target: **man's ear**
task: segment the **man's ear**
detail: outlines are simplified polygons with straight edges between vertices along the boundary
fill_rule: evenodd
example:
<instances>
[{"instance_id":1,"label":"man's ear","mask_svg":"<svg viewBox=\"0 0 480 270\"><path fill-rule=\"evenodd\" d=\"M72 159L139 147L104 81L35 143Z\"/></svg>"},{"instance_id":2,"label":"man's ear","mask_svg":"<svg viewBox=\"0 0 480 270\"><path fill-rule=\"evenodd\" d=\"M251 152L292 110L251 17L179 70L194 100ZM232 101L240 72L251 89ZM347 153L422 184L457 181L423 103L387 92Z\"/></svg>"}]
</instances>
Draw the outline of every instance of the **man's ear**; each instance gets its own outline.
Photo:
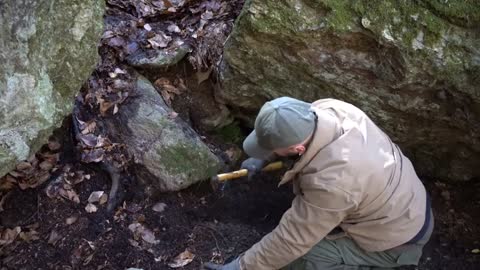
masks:
<instances>
[{"instance_id":1,"label":"man's ear","mask_svg":"<svg viewBox=\"0 0 480 270\"><path fill-rule=\"evenodd\" d=\"M305 153L306 149L307 148L303 145L299 145L295 146L295 148L296 152L300 155L303 155Z\"/></svg>"}]
</instances>

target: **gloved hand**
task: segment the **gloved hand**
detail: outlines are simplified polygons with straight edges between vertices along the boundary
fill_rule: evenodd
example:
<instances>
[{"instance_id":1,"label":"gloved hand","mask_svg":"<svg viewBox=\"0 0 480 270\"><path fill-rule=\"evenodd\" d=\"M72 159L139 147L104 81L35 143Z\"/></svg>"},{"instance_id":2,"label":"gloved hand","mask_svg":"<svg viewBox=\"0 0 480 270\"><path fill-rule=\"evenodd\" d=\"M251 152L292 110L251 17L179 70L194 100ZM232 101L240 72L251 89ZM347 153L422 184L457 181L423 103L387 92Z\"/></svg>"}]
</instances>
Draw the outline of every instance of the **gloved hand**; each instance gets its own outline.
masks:
<instances>
[{"instance_id":1,"label":"gloved hand","mask_svg":"<svg viewBox=\"0 0 480 270\"><path fill-rule=\"evenodd\" d=\"M261 171L264 166L266 161L264 160L253 158L249 158L244 161L243 161L241 165L241 169L247 169L248 171L248 180L251 180L253 176L257 174Z\"/></svg>"},{"instance_id":2,"label":"gloved hand","mask_svg":"<svg viewBox=\"0 0 480 270\"><path fill-rule=\"evenodd\" d=\"M236 259L227 264L224 265L211 263L206 263L203 265L203 269L208 270L240 270L239 258L236 258Z\"/></svg>"}]
</instances>

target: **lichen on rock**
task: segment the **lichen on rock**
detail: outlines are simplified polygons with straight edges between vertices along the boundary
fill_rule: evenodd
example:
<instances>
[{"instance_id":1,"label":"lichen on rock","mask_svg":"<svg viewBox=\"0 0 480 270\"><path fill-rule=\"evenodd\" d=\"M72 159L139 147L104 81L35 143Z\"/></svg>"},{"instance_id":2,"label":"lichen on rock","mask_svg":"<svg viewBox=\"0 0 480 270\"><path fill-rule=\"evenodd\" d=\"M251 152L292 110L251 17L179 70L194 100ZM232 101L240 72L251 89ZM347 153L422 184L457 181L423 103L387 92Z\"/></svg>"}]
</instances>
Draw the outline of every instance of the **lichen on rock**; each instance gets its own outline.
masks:
<instances>
[{"instance_id":1,"label":"lichen on rock","mask_svg":"<svg viewBox=\"0 0 480 270\"><path fill-rule=\"evenodd\" d=\"M74 95L91 73L97 60L96 44L100 37L103 27L104 2L91 0L84 1L70 0L62 0L53 2L40 0L25 0L21 1L8 1L0 4L2 11L0 18L0 35L2 39L0 46L0 104L0 177L14 167L15 163L26 158L37 151L41 145L45 143L52 130L60 125L64 117L72 111Z\"/></svg>"}]
</instances>

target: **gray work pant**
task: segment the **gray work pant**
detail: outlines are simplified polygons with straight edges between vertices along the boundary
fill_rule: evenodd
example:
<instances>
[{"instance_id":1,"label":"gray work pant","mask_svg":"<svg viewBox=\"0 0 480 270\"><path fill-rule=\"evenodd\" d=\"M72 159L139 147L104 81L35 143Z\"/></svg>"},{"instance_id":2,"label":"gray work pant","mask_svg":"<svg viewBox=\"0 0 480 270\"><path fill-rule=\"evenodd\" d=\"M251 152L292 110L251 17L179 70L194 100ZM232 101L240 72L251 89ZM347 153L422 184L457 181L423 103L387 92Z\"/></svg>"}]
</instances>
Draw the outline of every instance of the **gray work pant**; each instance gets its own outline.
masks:
<instances>
[{"instance_id":1,"label":"gray work pant","mask_svg":"<svg viewBox=\"0 0 480 270\"><path fill-rule=\"evenodd\" d=\"M417 265L422 254L423 247L428 241L432 233L434 225L433 216L431 212L431 217L429 227L425 235L417 243L411 244L405 244L395 248L380 252L368 252L360 248L351 238L345 237L339 238L334 240L324 239L312 248L307 254L288 265L282 270L343 270L386 269L409 265Z\"/></svg>"}]
</instances>

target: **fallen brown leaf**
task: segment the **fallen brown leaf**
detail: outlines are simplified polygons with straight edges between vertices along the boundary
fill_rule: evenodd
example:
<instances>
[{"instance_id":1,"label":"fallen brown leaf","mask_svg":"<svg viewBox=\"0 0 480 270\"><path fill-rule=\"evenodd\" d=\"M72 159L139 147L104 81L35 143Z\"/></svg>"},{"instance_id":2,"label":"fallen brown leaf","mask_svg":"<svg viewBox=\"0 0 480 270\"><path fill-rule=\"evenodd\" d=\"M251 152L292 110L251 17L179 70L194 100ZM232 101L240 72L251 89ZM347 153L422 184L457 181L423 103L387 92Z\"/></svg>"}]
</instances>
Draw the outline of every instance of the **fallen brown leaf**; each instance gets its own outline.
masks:
<instances>
[{"instance_id":1,"label":"fallen brown leaf","mask_svg":"<svg viewBox=\"0 0 480 270\"><path fill-rule=\"evenodd\" d=\"M206 71L204 72L200 71L200 70L195 73L195 76L197 80L197 84L200 85L201 83L209 78L213 69L213 67L211 67Z\"/></svg>"},{"instance_id":2,"label":"fallen brown leaf","mask_svg":"<svg viewBox=\"0 0 480 270\"><path fill-rule=\"evenodd\" d=\"M158 244L160 240L156 240L153 232L144 226L140 223L136 222L137 223L133 223L128 226L129 230L133 233L136 240L140 239L140 238L144 241L151 244Z\"/></svg>"},{"instance_id":3,"label":"fallen brown leaf","mask_svg":"<svg viewBox=\"0 0 480 270\"><path fill-rule=\"evenodd\" d=\"M99 109L102 116L105 116L107 111L115 104L114 102L110 102L106 101L102 98L97 98L97 103L98 103L100 107Z\"/></svg>"},{"instance_id":4,"label":"fallen brown leaf","mask_svg":"<svg viewBox=\"0 0 480 270\"><path fill-rule=\"evenodd\" d=\"M93 120L92 120L87 123L86 122L84 129L80 132L83 134L93 133L95 131L96 127L96 122Z\"/></svg>"},{"instance_id":5,"label":"fallen brown leaf","mask_svg":"<svg viewBox=\"0 0 480 270\"><path fill-rule=\"evenodd\" d=\"M60 143L56 141L50 140L48 143L48 148L53 151L56 151L60 149L61 148L61 144Z\"/></svg>"},{"instance_id":6,"label":"fallen brown leaf","mask_svg":"<svg viewBox=\"0 0 480 270\"><path fill-rule=\"evenodd\" d=\"M107 194L103 194L100 198L99 200L99 204L101 205L105 204L108 200L108 196Z\"/></svg>"},{"instance_id":7,"label":"fallen brown leaf","mask_svg":"<svg viewBox=\"0 0 480 270\"><path fill-rule=\"evenodd\" d=\"M104 195L104 191L95 191L91 193L88 199L88 201L89 203L93 203L98 202L103 195Z\"/></svg>"},{"instance_id":8,"label":"fallen brown leaf","mask_svg":"<svg viewBox=\"0 0 480 270\"><path fill-rule=\"evenodd\" d=\"M23 171L28 170L32 168L32 165L28 162L24 161L19 163L16 165L16 170L21 171Z\"/></svg>"},{"instance_id":9,"label":"fallen brown leaf","mask_svg":"<svg viewBox=\"0 0 480 270\"><path fill-rule=\"evenodd\" d=\"M23 240L27 242L38 240L41 238L39 238L39 234L38 232L34 230L30 230L29 232L20 232L19 237Z\"/></svg>"},{"instance_id":10,"label":"fallen brown leaf","mask_svg":"<svg viewBox=\"0 0 480 270\"><path fill-rule=\"evenodd\" d=\"M49 244L54 245L63 237L54 230L52 230L49 236L48 243Z\"/></svg>"},{"instance_id":11,"label":"fallen brown leaf","mask_svg":"<svg viewBox=\"0 0 480 270\"><path fill-rule=\"evenodd\" d=\"M166 48L172 39L171 37L160 31L160 32L156 34L151 38L150 38L147 40L151 46L155 49L160 48Z\"/></svg>"},{"instance_id":12,"label":"fallen brown leaf","mask_svg":"<svg viewBox=\"0 0 480 270\"><path fill-rule=\"evenodd\" d=\"M21 231L21 227L18 226L12 229L6 228L2 233L1 231L0 240L0 246L5 245L9 245L7 244L13 243Z\"/></svg>"},{"instance_id":13,"label":"fallen brown leaf","mask_svg":"<svg viewBox=\"0 0 480 270\"><path fill-rule=\"evenodd\" d=\"M9 190L13 188L17 182L17 180L13 177L10 175L6 175L5 177L1 178L0 179L0 190Z\"/></svg>"},{"instance_id":14,"label":"fallen brown leaf","mask_svg":"<svg viewBox=\"0 0 480 270\"><path fill-rule=\"evenodd\" d=\"M87 146L91 147L95 147L97 145L98 137L93 134L80 134L79 137L82 143L83 143Z\"/></svg>"},{"instance_id":15,"label":"fallen brown leaf","mask_svg":"<svg viewBox=\"0 0 480 270\"><path fill-rule=\"evenodd\" d=\"M172 262L168 264L169 267L174 268L179 268L187 265L192 262L195 257L195 255L188 250L187 248L186 250L178 255Z\"/></svg>"},{"instance_id":16,"label":"fallen brown leaf","mask_svg":"<svg viewBox=\"0 0 480 270\"><path fill-rule=\"evenodd\" d=\"M99 162L103 160L105 152L103 149L96 149L82 153L82 161L87 162L85 163L95 162Z\"/></svg>"},{"instance_id":17,"label":"fallen brown leaf","mask_svg":"<svg viewBox=\"0 0 480 270\"><path fill-rule=\"evenodd\" d=\"M40 169L45 170L43 171L48 171L53 168L53 164L47 160L45 160L39 164Z\"/></svg>"},{"instance_id":18,"label":"fallen brown leaf","mask_svg":"<svg viewBox=\"0 0 480 270\"><path fill-rule=\"evenodd\" d=\"M78 204L80 201L78 194L73 190L72 189L68 189L60 188L59 191L59 195Z\"/></svg>"}]
</instances>

